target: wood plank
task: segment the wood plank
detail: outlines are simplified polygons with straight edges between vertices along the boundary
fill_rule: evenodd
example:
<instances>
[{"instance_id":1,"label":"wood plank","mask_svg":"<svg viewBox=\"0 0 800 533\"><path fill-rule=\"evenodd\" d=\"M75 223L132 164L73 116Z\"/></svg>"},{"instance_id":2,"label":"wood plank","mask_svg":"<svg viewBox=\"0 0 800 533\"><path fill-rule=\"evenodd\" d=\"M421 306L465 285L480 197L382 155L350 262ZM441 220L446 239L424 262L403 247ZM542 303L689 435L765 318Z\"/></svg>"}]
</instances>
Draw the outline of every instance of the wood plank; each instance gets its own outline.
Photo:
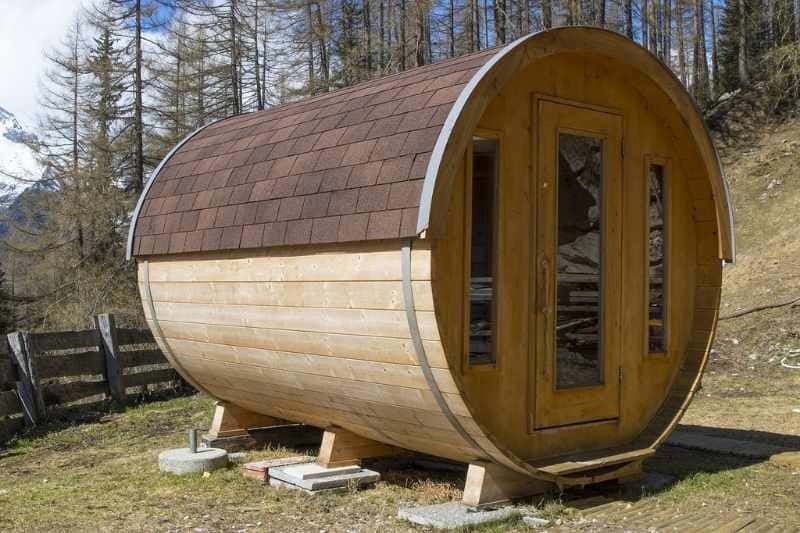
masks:
<instances>
[{"instance_id":1,"label":"wood plank","mask_svg":"<svg viewBox=\"0 0 800 533\"><path fill-rule=\"evenodd\" d=\"M172 381L176 381L178 379L178 375L174 369L170 368L123 375L123 381L125 388L148 385Z\"/></svg>"},{"instance_id":2,"label":"wood plank","mask_svg":"<svg viewBox=\"0 0 800 533\"><path fill-rule=\"evenodd\" d=\"M120 363L123 368L126 368L154 364L162 364L168 362L164 355L160 350L156 349L157 350L135 350L120 352L119 357Z\"/></svg>"},{"instance_id":3,"label":"wood plank","mask_svg":"<svg viewBox=\"0 0 800 533\"><path fill-rule=\"evenodd\" d=\"M512 500L545 493L556 488L554 484L546 482L527 476L492 463L482 461L470 463L468 471L462 501L465 505L475 507L508 502Z\"/></svg>"},{"instance_id":4,"label":"wood plank","mask_svg":"<svg viewBox=\"0 0 800 533\"><path fill-rule=\"evenodd\" d=\"M76 382L42 385L42 394L47 406L50 406L77 401L87 397L103 394L107 393L107 384L103 381L90 382L86 381L74 381Z\"/></svg>"},{"instance_id":5,"label":"wood plank","mask_svg":"<svg viewBox=\"0 0 800 533\"><path fill-rule=\"evenodd\" d=\"M16 418L12 418L0 419L0 443L3 443L9 440L24 429L25 425L24 419L21 416Z\"/></svg>"},{"instance_id":6,"label":"wood plank","mask_svg":"<svg viewBox=\"0 0 800 533\"><path fill-rule=\"evenodd\" d=\"M38 352L69 349L76 349L88 347L95 347L97 344L96 330L85 330L81 331L56 332L44 333L31 333L31 341Z\"/></svg>"},{"instance_id":7,"label":"wood plank","mask_svg":"<svg viewBox=\"0 0 800 533\"><path fill-rule=\"evenodd\" d=\"M400 250L396 243L383 242L341 247L305 248L300 252L296 249L269 249L252 252L259 255L224 254L222 258L206 259L197 256L192 260L165 260L160 258L150 261L150 282L189 281L218 282L223 281L401 281ZM413 280L430 280L429 265L422 256L412 264Z\"/></svg>"},{"instance_id":8,"label":"wood plank","mask_svg":"<svg viewBox=\"0 0 800 533\"><path fill-rule=\"evenodd\" d=\"M120 346L132 344L149 344L156 343L150 330L143 329L121 328L117 328L117 341Z\"/></svg>"},{"instance_id":9,"label":"wood plank","mask_svg":"<svg viewBox=\"0 0 800 533\"><path fill-rule=\"evenodd\" d=\"M357 435L341 428L332 427L325 430L316 462L326 468L334 468L344 466L359 465L362 459L390 455L396 453L395 449L384 444Z\"/></svg>"},{"instance_id":10,"label":"wood plank","mask_svg":"<svg viewBox=\"0 0 800 533\"><path fill-rule=\"evenodd\" d=\"M78 353L62 355L41 355L36 358L36 362L40 379L48 379L62 377L103 374L105 369L104 360L103 356L100 352L94 351L87 351Z\"/></svg>"},{"instance_id":11,"label":"wood plank","mask_svg":"<svg viewBox=\"0 0 800 533\"><path fill-rule=\"evenodd\" d=\"M108 387L109 394L116 403L123 404L126 400L125 389L123 384L122 375L123 368L120 362L120 352L117 337L116 324L114 316L109 314L102 314L94 317L94 321L97 333L98 348L103 359L104 374Z\"/></svg>"},{"instance_id":12,"label":"wood plank","mask_svg":"<svg viewBox=\"0 0 800 533\"><path fill-rule=\"evenodd\" d=\"M417 364L413 343L408 339L348 335L337 333L311 333L307 332L234 326L199 324L178 321L159 320L160 327L168 338L191 340L236 346L322 355L400 364ZM424 341L425 350L431 366L437 368L448 368L441 343L437 341Z\"/></svg>"},{"instance_id":13,"label":"wood plank","mask_svg":"<svg viewBox=\"0 0 800 533\"><path fill-rule=\"evenodd\" d=\"M177 357L189 356L202 358L266 370L277 370L302 374L320 375L347 380L352 380L407 387L428 390L429 386L419 366L384 363L310 354L303 354L215 344L173 339L167 339ZM444 392L457 394L458 390L448 370L432 369L440 389Z\"/></svg>"},{"instance_id":14,"label":"wood plank","mask_svg":"<svg viewBox=\"0 0 800 533\"><path fill-rule=\"evenodd\" d=\"M17 379L17 373L15 368L10 359L6 356L0 356L0 390L10 389L14 387Z\"/></svg>"},{"instance_id":15,"label":"wood plank","mask_svg":"<svg viewBox=\"0 0 800 533\"><path fill-rule=\"evenodd\" d=\"M0 392L0 418L11 415L18 414L23 412L23 408L16 390L12 390L8 391Z\"/></svg>"},{"instance_id":16,"label":"wood plank","mask_svg":"<svg viewBox=\"0 0 800 533\"><path fill-rule=\"evenodd\" d=\"M226 379L234 387L234 383L243 387L251 383L253 388L257 390L265 385L286 387L298 392L307 390L323 393L340 393L351 398L425 410L439 413L439 407L432 393L427 390L334 378L330 377L296 373L270 369L261 370L257 368L221 362L203 358L186 356L180 359L182 366L201 382ZM453 400L451 407L456 415L470 417L469 413L460 396L445 393L446 398Z\"/></svg>"},{"instance_id":17,"label":"wood plank","mask_svg":"<svg viewBox=\"0 0 800 533\"><path fill-rule=\"evenodd\" d=\"M401 281L330 281L324 282L151 282L151 291L155 302L222 304L233 304L255 306L303 307L352 309L404 310L403 290ZM430 287L430 281L418 281L413 283L415 305L418 310L433 310Z\"/></svg>"},{"instance_id":18,"label":"wood plank","mask_svg":"<svg viewBox=\"0 0 800 533\"><path fill-rule=\"evenodd\" d=\"M221 305L170 303L161 302L154 304L159 321L184 321L214 325L227 325L296 331L390 337L391 338L410 338L407 319L405 311L337 309L266 307L257 307L238 305ZM438 340L438 329L433 312L418 312L418 317L422 338L429 340Z\"/></svg>"}]
</instances>

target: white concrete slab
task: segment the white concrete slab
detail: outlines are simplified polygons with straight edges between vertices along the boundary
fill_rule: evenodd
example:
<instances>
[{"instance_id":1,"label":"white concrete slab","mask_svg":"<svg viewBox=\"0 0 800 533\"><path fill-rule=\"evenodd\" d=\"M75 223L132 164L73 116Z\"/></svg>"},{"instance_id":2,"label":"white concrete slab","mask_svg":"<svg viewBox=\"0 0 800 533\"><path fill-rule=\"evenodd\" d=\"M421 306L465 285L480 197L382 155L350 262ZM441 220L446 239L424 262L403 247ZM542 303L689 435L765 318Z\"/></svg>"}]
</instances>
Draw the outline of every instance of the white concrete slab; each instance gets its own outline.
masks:
<instances>
[{"instance_id":1,"label":"white concrete slab","mask_svg":"<svg viewBox=\"0 0 800 533\"><path fill-rule=\"evenodd\" d=\"M469 507L460 502L449 502L443 504L399 509L398 518L406 520L414 524L441 530L459 529L504 521L519 515L519 511L513 505L494 509L477 509Z\"/></svg>"},{"instance_id":2,"label":"white concrete slab","mask_svg":"<svg viewBox=\"0 0 800 533\"><path fill-rule=\"evenodd\" d=\"M288 488L299 488L311 492L330 489L364 485L376 482L380 479L380 473L359 467L344 467L325 469L314 463L312 464L301 464L272 468L269 473L271 486L289 486ZM308 468L314 466L318 468Z\"/></svg>"}]
</instances>

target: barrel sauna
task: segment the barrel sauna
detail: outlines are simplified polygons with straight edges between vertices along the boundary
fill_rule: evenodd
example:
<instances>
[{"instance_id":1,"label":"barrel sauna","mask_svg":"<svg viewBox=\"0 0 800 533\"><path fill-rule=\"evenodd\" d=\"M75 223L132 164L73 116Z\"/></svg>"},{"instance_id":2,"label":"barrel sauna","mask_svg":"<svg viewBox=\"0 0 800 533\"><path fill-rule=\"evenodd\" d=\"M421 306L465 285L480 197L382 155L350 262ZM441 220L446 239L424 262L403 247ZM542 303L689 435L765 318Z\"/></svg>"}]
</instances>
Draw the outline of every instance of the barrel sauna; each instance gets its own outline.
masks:
<instances>
[{"instance_id":1,"label":"barrel sauna","mask_svg":"<svg viewBox=\"0 0 800 533\"><path fill-rule=\"evenodd\" d=\"M139 201L130 231L129 252L138 262L139 285L147 321L167 357L182 376L201 391L241 411L346 432L365 441L477 464L507 488L523 480L572 485L631 476L673 429L699 386L718 317L722 265L735 257L731 205L718 157L700 113L679 81L656 57L623 36L599 29L569 27L526 36L510 44L448 60L268 109L213 122L187 137L158 166Z\"/></svg>"}]
</instances>

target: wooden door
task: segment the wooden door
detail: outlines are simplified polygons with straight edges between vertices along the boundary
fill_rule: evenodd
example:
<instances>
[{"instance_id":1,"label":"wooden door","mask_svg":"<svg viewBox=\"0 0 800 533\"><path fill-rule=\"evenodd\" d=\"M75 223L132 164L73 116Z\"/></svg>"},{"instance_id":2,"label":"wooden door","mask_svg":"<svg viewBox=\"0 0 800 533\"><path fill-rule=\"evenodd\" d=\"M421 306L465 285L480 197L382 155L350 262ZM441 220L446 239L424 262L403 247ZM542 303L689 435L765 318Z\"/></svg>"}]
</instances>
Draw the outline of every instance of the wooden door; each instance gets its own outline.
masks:
<instances>
[{"instance_id":1,"label":"wooden door","mask_svg":"<svg viewBox=\"0 0 800 533\"><path fill-rule=\"evenodd\" d=\"M533 430L618 419L619 414L621 291L622 171L622 115L567 102L534 98L536 171L534 175L536 196L532 250L534 254L531 284L533 292L531 352L534 384L530 387L533 398Z\"/></svg>"}]
</instances>

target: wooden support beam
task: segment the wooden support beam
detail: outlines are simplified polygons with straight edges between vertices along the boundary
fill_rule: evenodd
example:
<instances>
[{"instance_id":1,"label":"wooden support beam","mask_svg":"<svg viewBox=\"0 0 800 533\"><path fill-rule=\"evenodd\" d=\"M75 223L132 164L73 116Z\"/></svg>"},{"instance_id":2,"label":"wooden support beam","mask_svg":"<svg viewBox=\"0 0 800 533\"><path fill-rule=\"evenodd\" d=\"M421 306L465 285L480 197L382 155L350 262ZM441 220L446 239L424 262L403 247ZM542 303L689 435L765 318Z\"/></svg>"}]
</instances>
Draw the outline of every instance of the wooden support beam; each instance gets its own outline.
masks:
<instances>
[{"instance_id":1,"label":"wooden support beam","mask_svg":"<svg viewBox=\"0 0 800 533\"><path fill-rule=\"evenodd\" d=\"M542 494L557 487L554 484L521 474L493 463L481 461L469 464L462 502L467 506L478 507L507 502L512 500Z\"/></svg>"},{"instance_id":2,"label":"wooden support beam","mask_svg":"<svg viewBox=\"0 0 800 533\"><path fill-rule=\"evenodd\" d=\"M216 404L214 416L207 435L211 438L220 438L242 436L248 435L248 430L289 424L284 420L252 412L226 402L218 401Z\"/></svg>"},{"instance_id":3,"label":"wooden support beam","mask_svg":"<svg viewBox=\"0 0 800 533\"><path fill-rule=\"evenodd\" d=\"M17 374L16 388L23 410L26 426L31 427L35 427L39 421L39 413L34 399L33 386L28 369L27 355L25 347L25 342L22 332L14 332L7 335L7 339L10 351L10 357Z\"/></svg>"},{"instance_id":4,"label":"wooden support beam","mask_svg":"<svg viewBox=\"0 0 800 533\"><path fill-rule=\"evenodd\" d=\"M330 427L325 430L323 436L319 454L316 462L326 468L355 465L359 465L362 459L397 454L397 449L379 442L365 438L338 427Z\"/></svg>"},{"instance_id":5,"label":"wooden support beam","mask_svg":"<svg viewBox=\"0 0 800 533\"><path fill-rule=\"evenodd\" d=\"M117 333L114 316L109 314L101 314L94 317L95 326L98 332L98 345L100 352L104 355L105 367L105 375L110 395L114 401L120 404L126 403L126 389L123 379L123 367L120 360L120 354L118 344Z\"/></svg>"},{"instance_id":6,"label":"wooden support beam","mask_svg":"<svg viewBox=\"0 0 800 533\"><path fill-rule=\"evenodd\" d=\"M7 335L8 344L11 351L11 359L17 371L17 390L23 408L26 426L34 427L46 417L46 407L39 382L38 375L34 358L36 348L32 347L30 332L14 332Z\"/></svg>"},{"instance_id":7,"label":"wooden support beam","mask_svg":"<svg viewBox=\"0 0 800 533\"><path fill-rule=\"evenodd\" d=\"M235 451L251 449L272 444L297 447L318 446L321 440L321 430L316 428L253 412L223 401L218 401L209 431L203 438L203 442L210 447L222 448L229 451Z\"/></svg>"}]
</instances>

